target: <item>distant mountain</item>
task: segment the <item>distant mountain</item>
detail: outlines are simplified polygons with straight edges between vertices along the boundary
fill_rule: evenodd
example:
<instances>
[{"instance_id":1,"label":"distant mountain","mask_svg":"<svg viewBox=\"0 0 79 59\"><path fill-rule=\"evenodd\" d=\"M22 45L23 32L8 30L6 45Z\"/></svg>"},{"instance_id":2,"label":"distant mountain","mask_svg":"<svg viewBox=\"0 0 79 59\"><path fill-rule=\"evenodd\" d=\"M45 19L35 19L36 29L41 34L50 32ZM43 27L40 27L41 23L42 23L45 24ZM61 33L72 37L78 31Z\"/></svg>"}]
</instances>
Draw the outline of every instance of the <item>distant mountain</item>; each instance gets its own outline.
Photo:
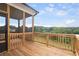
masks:
<instances>
[{"instance_id":1,"label":"distant mountain","mask_svg":"<svg viewBox=\"0 0 79 59\"><path fill-rule=\"evenodd\" d=\"M10 32L23 32L23 26L19 27L19 28L11 25L10 28ZM4 26L0 26L0 33L5 33L5 31L6 27ZM28 32L32 32L32 27L25 27L25 31Z\"/></svg>"},{"instance_id":2,"label":"distant mountain","mask_svg":"<svg viewBox=\"0 0 79 59\"><path fill-rule=\"evenodd\" d=\"M33 27L35 28L35 32L42 32L55 33L60 33L73 34L79 34L79 27L48 27L38 26Z\"/></svg>"},{"instance_id":3,"label":"distant mountain","mask_svg":"<svg viewBox=\"0 0 79 59\"><path fill-rule=\"evenodd\" d=\"M35 32L41 32L54 33L60 33L73 34L79 34L79 27L49 27L39 26L35 26L34 29ZM22 34L23 30L23 26L19 27L19 28L11 25L10 28L10 32L21 32ZM32 32L32 27L25 27L25 32ZM5 26L0 26L0 33L4 33L5 31Z\"/></svg>"}]
</instances>

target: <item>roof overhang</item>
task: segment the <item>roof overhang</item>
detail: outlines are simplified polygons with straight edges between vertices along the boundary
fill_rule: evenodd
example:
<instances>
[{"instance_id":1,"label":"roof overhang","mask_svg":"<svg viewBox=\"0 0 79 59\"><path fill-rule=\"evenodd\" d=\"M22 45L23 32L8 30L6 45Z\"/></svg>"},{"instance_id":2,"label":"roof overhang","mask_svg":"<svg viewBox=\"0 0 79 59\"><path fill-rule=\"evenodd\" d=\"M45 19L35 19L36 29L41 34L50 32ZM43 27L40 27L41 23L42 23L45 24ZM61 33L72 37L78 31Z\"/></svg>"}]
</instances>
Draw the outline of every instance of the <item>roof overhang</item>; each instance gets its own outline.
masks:
<instances>
[{"instance_id":1,"label":"roof overhang","mask_svg":"<svg viewBox=\"0 0 79 59\"><path fill-rule=\"evenodd\" d=\"M39 12L37 11L31 7L24 3L6 3L9 5L18 9L27 13L31 15L35 15Z\"/></svg>"}]
</instances>

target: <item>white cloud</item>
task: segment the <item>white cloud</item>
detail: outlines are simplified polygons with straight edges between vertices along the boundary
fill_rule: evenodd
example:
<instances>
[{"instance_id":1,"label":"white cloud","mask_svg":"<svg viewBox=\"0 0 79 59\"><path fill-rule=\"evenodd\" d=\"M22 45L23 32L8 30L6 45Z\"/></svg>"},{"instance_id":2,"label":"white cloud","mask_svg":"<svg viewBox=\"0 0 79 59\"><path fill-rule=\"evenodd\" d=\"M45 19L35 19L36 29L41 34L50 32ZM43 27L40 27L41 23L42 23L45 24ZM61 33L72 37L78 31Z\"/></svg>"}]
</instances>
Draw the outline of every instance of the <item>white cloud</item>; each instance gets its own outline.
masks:
<instances>
[{"instance_id":1,"label":"white cloud","mask_svg":"<svg viewBox=\"0 0 79 59\"><path fill-rule=\"evenodd\" d=\"M76 12L76 15L79 15L79 8L74 10L76 10L75 14Z\"/></svg>"},{"instance_id":2,"label":"white cloud","mask_svg":"<svg viewBox=\"0 0 79 59\"><path fill-rule=\"evenodd\" d=\"M63 24L58 24L53 27L67 27L67 25Z\"/></svg>"},{"instance_id":3,"label":"white cloud","mask_svg":"<svg viewBox=\"0 0 79 59\"><path fill-rule=\"evenodd\" d=\"M63 10L61 10L57 12L56 15L60 16L64 16L67 15L67 11Z\"/></svg>"},{"instance_id":4,"label":"white cloud","mask_svg":"<svg viewBox=\"0 0 79 59\"><path fill-rule=\"evenodd\" d=\"M76 20L74 19L65 19L65 21L62 21L58 23L52 25L55 27L73 27L74 22L76 22Z\"/></svg>"},{"instance_id":5,"label":"white cloud","mask_svg":"<svg viewBox=\"0 0 79 59\"><path fill-rule=\"evenodd\" d=\"M49 4L49 7L54 7L54 4Z\"/></svg>"},{"instance_id":6,"label":"white cloud","mask_svg":"<svg viewBox=\"0 0 79 59\"><path fill-rule=\"evenodd\" d=\"M39 11L39 15L48 14L50 14L54 12L54 8L50 7L45 7L44 9Z\"/></svg>"},{"instance_id":7,"label":"white cloud","mask_svg":"<svg viewBox=\"0 0 79 59\"><path fill-rule=\"evenodd\" d=\"M47 12L51 12L49 13L53 12L54 8L50 7L46 7L45 10Z\"/></svg>"},{"instance_id":8,"label":"white cloud","mask_svg":"<svg viewBox=\"0 0 79 59\"><path fill-rule=\"evenodd\" d=\"M46 12L44 10L40 10L39 15L42 15Z\"/></svg>"},{"instance_id":9,"label":"white cloud","mask_svg":"<svg viewBox=\"0 0 79 59\"><path fill-rule=\"evenodd\" d=\"M66 6L62 6L63 10L64 9L68 8Z\"/></svg>"},{"instance_id":10,"label":"white cloud","mask_svg":"<svg viewBox=\"0 0 79 59\"><path fill-rule=\"evenodd\" d=\"M77 20L73 19L68 19L68 21L67 19L65 23L67 24L71 24L75 22Z\"/></svg>"},{"instance_id":11,"label":"white cloud","mask_svg":"<svg viewBox=\"0 0 79 59\"><path fill-rule=\"evenodd\" d=\"M48 14L54 14L55 16L55 14L59 16L64 16L68 14L68 10L59 10L55 8L54 9L54 4L48 4L48 6L43 8L42 10L39 10L39 15ZM64 5L62 8L66 8Z\"/></svg>"}]
</instances>

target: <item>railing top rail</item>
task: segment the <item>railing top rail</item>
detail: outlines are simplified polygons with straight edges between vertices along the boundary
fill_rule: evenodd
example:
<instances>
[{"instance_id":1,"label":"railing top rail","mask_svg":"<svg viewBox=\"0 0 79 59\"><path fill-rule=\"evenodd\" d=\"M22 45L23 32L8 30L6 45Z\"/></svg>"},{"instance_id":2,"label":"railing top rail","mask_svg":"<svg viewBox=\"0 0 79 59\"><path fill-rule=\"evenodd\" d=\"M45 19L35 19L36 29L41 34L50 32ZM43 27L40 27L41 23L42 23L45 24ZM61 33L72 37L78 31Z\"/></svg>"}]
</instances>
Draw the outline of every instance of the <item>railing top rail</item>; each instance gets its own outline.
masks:
<instances>
[{"instance_id":1,"label":"railing top rail","mask_svg":"<svg viewBox=\"0 0 79 59\"><path fill-rule=\"evenodd\" d=\"M46 33L36 32L34 33L41 34L45 34L49 35L47 34L52 35L79 35L77 34L67 34L55 33Z\"/></svg>"},{"instance_id":2,"label":"railing top rail","mask_svg":"<svg viewBox=\"0 0 79 59\"><path fill-rule=\"evenodd\" d=\"M27 34L31 33L33 32L24 32ZM17 34L15 33L9 33L12 34ZM16 33L19 34L21 33ZM22 32L21 34L23 34Z\"/></svg>"}]
</instances>

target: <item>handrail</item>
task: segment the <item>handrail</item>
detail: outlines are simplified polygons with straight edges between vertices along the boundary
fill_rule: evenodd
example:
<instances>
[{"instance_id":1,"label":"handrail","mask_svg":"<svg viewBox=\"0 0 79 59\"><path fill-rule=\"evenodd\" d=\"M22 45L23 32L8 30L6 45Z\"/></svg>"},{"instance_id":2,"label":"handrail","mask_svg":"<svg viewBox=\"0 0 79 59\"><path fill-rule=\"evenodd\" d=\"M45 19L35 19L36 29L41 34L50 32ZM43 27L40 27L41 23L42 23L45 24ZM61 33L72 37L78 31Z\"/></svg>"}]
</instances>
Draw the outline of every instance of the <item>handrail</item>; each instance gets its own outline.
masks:
<instances>
[{"instance_id":1,"label":"handrail","mask_svg":"<svg viewBox=\"0 0 79 59\"><path fill-rule=\"evenodd\" d=\"M35 39L34 37L34 41L46 44L48 46L53 46L59 48L64 49L75 52L75 46L74 48L76 41L75 43L76 37L75 39L75 34L59 34L45 33L35 32L34 35Z\"/></svg>"}]
</instances>

